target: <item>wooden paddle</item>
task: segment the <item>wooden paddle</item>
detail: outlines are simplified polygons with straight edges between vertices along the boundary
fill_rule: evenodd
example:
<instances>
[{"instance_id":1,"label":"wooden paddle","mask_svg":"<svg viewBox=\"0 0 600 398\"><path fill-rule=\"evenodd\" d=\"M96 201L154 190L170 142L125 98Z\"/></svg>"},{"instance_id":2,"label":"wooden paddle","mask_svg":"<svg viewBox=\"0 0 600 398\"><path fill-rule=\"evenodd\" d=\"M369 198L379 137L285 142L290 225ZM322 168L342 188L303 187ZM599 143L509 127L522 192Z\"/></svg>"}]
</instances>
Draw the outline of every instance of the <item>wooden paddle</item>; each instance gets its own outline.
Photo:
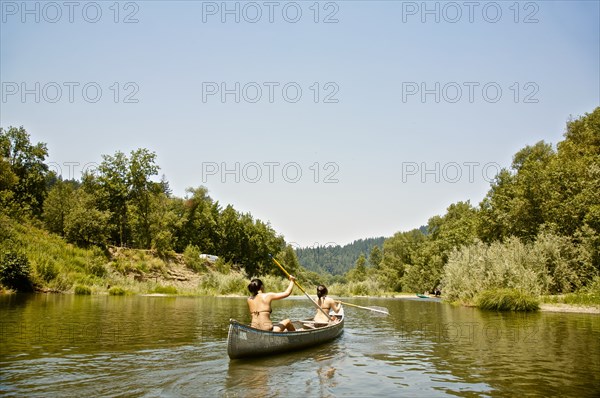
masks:
<instances>
[{"instance_id":1,"label":"wooden paddle","mask_svg":"<svg viewBox=\"0 0 600 398\"><path fill-rule=\"evenodd\" d=\"M301 287L297 280L294 280L295 285L305 294L307 298L309 298L312 302L327 318L327 319L331 319L330 315L323 309L322 309L316 301L307 294L305 290ZM285 273L288 278L290 278L290 275L283 267L275 258L271 256L272 259L279 268Z\"/></svg>"},{"instance_id":2,"label":"wooden paddle","mask_svg":"<svg viewBox=\"0 0 600 398\"><path fill-rule=\"evenodd\" d=\"M362 309L368 310L379 313L387 315L389 315L389 311L386 308L382 307L378 307L379 309L369 307L365 307L352 304L340 301L336 301L339 303L345 305Z\"/></svg>"}]
</instances>

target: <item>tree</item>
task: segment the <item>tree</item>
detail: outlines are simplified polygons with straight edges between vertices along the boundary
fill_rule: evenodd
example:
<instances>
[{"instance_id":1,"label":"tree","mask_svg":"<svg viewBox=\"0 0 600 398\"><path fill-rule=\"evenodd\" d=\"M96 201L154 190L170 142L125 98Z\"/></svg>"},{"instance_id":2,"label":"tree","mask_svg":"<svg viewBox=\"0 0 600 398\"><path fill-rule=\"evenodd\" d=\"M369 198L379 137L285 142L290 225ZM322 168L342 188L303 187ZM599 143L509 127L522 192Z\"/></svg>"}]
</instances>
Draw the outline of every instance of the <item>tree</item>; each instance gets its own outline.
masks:
<instances>
[{"instance_id":1,"label":"tree","mask_svg":"<svg viewBox=\"0 0 600 398\"><path fill-rule=\"evenodd\" d=\"M65 219L73 205L73 197L75 189L75 185L73 182L65 181L59 179L50 190L44 204L43 218L46 226L49 231L64 236L65 224Z\"/></svg>"},{"instance_id":2,"label":"tree","mask_svg":"<svg viewBox=\"0 0 600 398\"><path fill-rule=\"evenodd\" d=\"M29 135L23 127L9 127L7 131L0 128L0 169L1 173L0 184L0 198L6 205L10 205L23 211L37 216L41 215L44 200L46 196L46 182L50 174L44 161L48 153L45 143L31 144Z\"/></svg>"},{"instance_id":3,"label":"tree","mask_svg":"<svg viewBox=\"0 0 600 398\"><path fill-rule=\"evenodd\" d=\"M568 122L564 140L557 145L558 149L548 167L548 178L543 181L546 194L541 206L548 224L552 225L554 230L565 235L573 235L586 224L600 234L600 167L600 107L595 109L592 113Z\"/></svg>"},{"instance_id":4,"label":"tree","mask_svg":"<svg viewBox=\"0 0 600 398\"><path fill-rule=\"evenodd\" d=\"M0 157L0 210L8 209L14 198L14 186L18 183L18 178L13 171L8 159L3 156L5 150L1 147L7 144L7 140L2 139L0 135L0 154L3 154Z\"/></svg>"},{"instance_id":5,"label":"tree","mask_svg":"<svg viewBox=\"0 0 600 398\"><path fill-rule=\"evenodd\" d=\"M174 236L179 224L179 219L173 204L177 203L176 199L169 199L166 194L162 192L151 197L151 211L149 216L150 228L150 234L152 237L151 247L162 255L167 255L173 250L176 244Z\"/></svg>"},{"instance_id":6,"label":"tree","mask_svg":"<svg viewBox=\"0 0 600 398\"><path fill-rule=\"evenodd\" d=\"M301 273L302 269L295 252L291 245L287 245L279 254L277 258L285 269L292 275L297 276ZM274 265L273 263L273 267L276 268Z\"/></svg>"},{"instance_id":7,"label":"tree","mask_svg":"<svg viewBox=\"0 0 600 398\"><path fill-rule=\"evenodd\" d=\"M145 149L138 149L130 153L130 157L119 151L113 156L103 154L103 160L93 175L84 176L84 188L89 193L93 194L99 210L110 212L110 223L116 226L111 237L111 241L119 245L130 245L142 248L150 248L152 244L152 230L151 225L152 197L161 194L166 186L151 181L151 177L157 174L159 167L155 164L156 154ZM163 235L161 241L165 240Z\"/></svg>"},{"instance_id":8,"label":"tree","mask_svg":"<svg viewBox=\"0 0 600 398\"><path fill-rule=\"evenodd\" d=\"M379 250L379 246L375 245L371 250L370 254L369 255L369 263L374 270L375 268L375 270L379 268L382 261L382 254L380 248Z\"/></svg>"},{"instance_id":9,"label":"tree","mask_svg":"<svg viewBox=\"0 0 600 398\"><path fill-rule=\"evenodd\" d=\"M477 210L468 202L459 202L452 204L448 207L444 216L435 216L431 218L428 223L428 238L432 245L433 251L440 256L444 264L445 264L451 251L464 245L474 242L477 237Z\"/></svg>"},{"instance_id":10,"label":"tree","mask_svg":"<svg viewBox=\"0 0 600 398\"><path fill-rule=\"evenodd\" d=\"M91 195L80 189L76 191L73 198L72 207L66 216L64 222L65 237L69 241L81 246L89 246L91 245L104 246L110 233L110 213L107 211L102 211L95 208L94 203L94 199Z\"/></svg>"},{"instance_id":11,"label":"tree","mask_svg":"<svg viewBox=\"0 0 600 398\"><path fill-rule=\"evenodd\" d=\"M31 269L29 261L25 255L17 252L8 251L4 253L0 253L0 283L9 288L19 291L29 291L33 290L32 282L30 277Z\"/></svg>"},{"instance_id":12,"label":"tree","mask_svg":"<svg viewBox=\"0 0 600 398\"><path fill-rule=\"evenodd\" d=\"M220 211L218 203L214 203L212 199L208 194L208 190L205 187L187 188L188 196L182 200L176 200L174 207L174 212L179 218L174 237L176 250L181 251L189 245L194 245L200 248L203 253L212 254L217 254L220 243L219 230L218 224Z\"/></svg>"},{"instance_id":13,"label":"tree","mask_svg":"<svg viewBox=\"0 0 600 398\"><path fill-rule=\"evenodd\" d=\"M129 166L127 157L123 152L117 151L114 156L106 155L102 156L103 160L93 176L84 180L84 188L86 185L93 185L87 189L95 194L95 199L98 204L101 211L108 211L110 215L110 223L115 226L110 240L118 245L122 245L126 244L128 238L127 205L129 194L128 170Z\"/></svg>"},{"instance_id":14,"label":"tree","mask_svg":"<svg viewBox=\"0 0 600 398\"><path fill-rule=\"evenodd\" d=\"M152 242L151 227L151 207L152 197L160 194L162 188L160 184L152 182L150 178L158 173L159 167L155 164L156 154L145 149L139 149L131 152L127 181L129 185L128 206L131 215L130 220L132 233L136 246L143 248L150 248Z\"/></svg>"},{"instance_id":15,"label":"tree","mask_svg":"<svg viewBox=\"0 0 600 398\"><path fill-rule=\"evenodd\" d=\"M355 267L349 271L348 271L347 275L347 279L350 281L357 282L365 280L366 276L366 259L364 255L365 254L361 254L357 260L356 259Z\"/></svg>"},{"instance_id":16,"label":"tree","mask_svg":"<svg viewBox=\"0 0 600 398\"><path fill-rule=\"evenodd\" d=\"M402 282L407 267L417 262L421 252L428 238L417 228L407 232L398 232L392 237L386 240L383 245L383 256L380 268L378 272L380 283L388 290L395 291L399 291L403 289Z\"/></svg>"}]
</instances>

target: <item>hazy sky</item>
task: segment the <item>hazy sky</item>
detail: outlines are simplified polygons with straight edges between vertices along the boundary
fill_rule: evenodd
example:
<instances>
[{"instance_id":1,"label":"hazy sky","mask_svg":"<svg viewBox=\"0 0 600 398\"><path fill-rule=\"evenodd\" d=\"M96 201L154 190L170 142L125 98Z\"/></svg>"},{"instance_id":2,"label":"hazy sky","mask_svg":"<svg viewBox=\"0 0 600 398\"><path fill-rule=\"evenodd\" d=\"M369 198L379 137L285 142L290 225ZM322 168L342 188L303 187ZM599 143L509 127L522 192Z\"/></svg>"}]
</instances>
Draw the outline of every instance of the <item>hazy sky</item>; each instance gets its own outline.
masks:
<instances>
[{"instance_id":1,"label":"hazy sky","mask_svg":"<svg viewBox=\"0 0 600 398\"><path fill-rule=\"evenodd\" d=\"M590 112L600 104L600 13L598 1L405 2L401 1L259 2L144 1L50 2L0 1L1 18L0 33L0 127L24 126L35 142L47 142L52 167L66 178L79 178L83 169L99 164L102 155L144 147L156 152L161 170L177 196L184 196L186 187L206 186L214 199L268 222L293 245L344 244L360 238L384 236L418 227L456 201L480 202L500 167L509 167L514 152L541 139L554 144L561 140L567 118Z\"/></svg>"}]
</instances>

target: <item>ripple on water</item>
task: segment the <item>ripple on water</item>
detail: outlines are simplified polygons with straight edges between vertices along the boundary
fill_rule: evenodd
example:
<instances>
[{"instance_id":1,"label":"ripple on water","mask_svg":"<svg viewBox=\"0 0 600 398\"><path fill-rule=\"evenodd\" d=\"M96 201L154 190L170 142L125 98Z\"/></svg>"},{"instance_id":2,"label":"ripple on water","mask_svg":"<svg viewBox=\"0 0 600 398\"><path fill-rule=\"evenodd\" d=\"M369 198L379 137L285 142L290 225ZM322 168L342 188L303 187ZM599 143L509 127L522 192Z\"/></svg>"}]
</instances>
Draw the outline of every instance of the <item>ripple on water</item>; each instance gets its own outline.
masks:
<instances>
[{"instance_id":1,"label":"ripple on water","mask_svg":"<svg viewBox=\"0 0 600 398\"><path fill-rule=\"evenodd\" d=\"M237 397L285 395L319 397L406 396L507 396L517 390L524 395L546 394L558 396L594 396L600 384L600 322L590 316L493 314L436 303L393 300L356 300L357 304L387 306L392 316L377 319L366 312L346 310L348 316L344 334L331 343L294 353L248 361L230 361L226 355L226 335L229 317L248 318L245 299L105 297L43 296L39 301L35 298L1 313L2 321L18 323L22 326L3 329L11 338L0 340L2 375L0 394L11 396L121 396L160 397L201 396ZM274 308L277 318L287 311L303 317L313 310L300 300L284 300ZM38 329L49 332L38 336Z\"/></svg>"}]
</instances>

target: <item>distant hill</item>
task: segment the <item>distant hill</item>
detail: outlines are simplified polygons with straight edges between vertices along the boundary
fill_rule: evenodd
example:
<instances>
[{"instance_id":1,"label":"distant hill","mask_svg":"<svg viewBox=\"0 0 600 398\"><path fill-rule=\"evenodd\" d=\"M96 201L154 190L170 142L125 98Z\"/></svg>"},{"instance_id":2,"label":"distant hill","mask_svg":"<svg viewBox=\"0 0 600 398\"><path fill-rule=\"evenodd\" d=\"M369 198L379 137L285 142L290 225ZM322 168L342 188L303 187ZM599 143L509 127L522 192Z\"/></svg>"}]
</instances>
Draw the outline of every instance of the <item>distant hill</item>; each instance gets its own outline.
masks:
<instances>
[{"instance_id":1,"label":"distant hill","mask_svg":"<svg viewBox=\"0 0 600 398\"><path fill-rule=\"evenodd\" d=\"M350 269L354 267L356 261L362 253L367 259L372 248L377 245L381 249L386 238L382 237L370 238L357 240L344 246L329 246L325 247L321 246L295 249L299 261L302 266L307 269L319 273L325 272L333 275L343 275Z\"/></svg>"}]
</instances>

